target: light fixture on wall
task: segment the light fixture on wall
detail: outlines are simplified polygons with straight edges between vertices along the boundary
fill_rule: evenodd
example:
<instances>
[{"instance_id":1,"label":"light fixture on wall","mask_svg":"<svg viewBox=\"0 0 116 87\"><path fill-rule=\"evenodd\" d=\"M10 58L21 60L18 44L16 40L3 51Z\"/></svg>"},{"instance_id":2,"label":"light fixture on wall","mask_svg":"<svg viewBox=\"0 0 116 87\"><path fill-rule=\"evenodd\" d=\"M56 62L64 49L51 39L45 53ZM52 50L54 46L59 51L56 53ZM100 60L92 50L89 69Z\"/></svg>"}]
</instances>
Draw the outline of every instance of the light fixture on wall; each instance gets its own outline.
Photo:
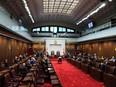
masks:
<instances>
[{"instance_id":1,"label":"light fixture on wall","mask_svg":"<svg viewBox=\"0 0 116 87\"><path fill-rule=\"evenodd\" d=\"M116 51L116 48L113 49Z\"/></svg>"},{"instance_id":2,"label":"light fixture on wall","mask_svg":"<svg viewBox=\"0 0 116 87\"><path fill-rule=\"evenodd\" d=\"M101 50L101 47L99 47L99 50Z\"/></svg>"},{"instance_id":3,"label":"light fixture on wall","mask_svg":"<svg viewBox=\"0 0 116 87\"><path fill-rule=\"evenodd\" d=\"M9 50L11 50L11 46L9 46Z\"/></svg>"}]
</instances>

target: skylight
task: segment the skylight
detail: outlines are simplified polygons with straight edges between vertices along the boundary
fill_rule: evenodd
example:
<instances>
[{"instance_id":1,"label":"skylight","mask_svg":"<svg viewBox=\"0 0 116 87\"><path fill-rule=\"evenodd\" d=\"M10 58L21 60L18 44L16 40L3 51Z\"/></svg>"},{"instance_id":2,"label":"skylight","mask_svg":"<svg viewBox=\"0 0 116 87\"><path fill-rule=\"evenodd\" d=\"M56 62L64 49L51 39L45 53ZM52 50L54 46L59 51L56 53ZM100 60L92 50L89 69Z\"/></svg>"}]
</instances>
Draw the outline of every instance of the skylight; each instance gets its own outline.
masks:
<instances>
[{"instance_id":1,"label":"skylight","mask_svg":"<svg viewBox=\"0 0 116 87\"><path fill-rule=\"evenodd\" d=\"M71 13L75 7L76 7L79 2L79 0L43 0L43 9L44 13L53 13L66 14L71 14Z\"/></svg>"}]
</instances>

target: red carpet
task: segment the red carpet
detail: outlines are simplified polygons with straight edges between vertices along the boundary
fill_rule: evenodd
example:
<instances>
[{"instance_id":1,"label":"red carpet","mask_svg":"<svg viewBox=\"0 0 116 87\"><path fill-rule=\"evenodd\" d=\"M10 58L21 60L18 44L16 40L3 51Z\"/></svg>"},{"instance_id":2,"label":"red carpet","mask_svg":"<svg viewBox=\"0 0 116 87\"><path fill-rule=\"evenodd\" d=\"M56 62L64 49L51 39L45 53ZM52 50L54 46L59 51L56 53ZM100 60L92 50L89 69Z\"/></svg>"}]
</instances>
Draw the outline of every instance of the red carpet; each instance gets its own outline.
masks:
<instances>
[{"instance_id":1,"label":"red carpet","mask_svg":"<svg viewBox=\"0 0 116 87\"><path fill-rule=\"evenodd\" d=\"M106 87L103 85L104 84L95 80L87 74L86 74L72 65L70 64L65 60L62 61L62 64L58 64L57 59L54 59L53 58L52 63L57 74L60 80L63 87Z\"/></svg>"}]
</instances>

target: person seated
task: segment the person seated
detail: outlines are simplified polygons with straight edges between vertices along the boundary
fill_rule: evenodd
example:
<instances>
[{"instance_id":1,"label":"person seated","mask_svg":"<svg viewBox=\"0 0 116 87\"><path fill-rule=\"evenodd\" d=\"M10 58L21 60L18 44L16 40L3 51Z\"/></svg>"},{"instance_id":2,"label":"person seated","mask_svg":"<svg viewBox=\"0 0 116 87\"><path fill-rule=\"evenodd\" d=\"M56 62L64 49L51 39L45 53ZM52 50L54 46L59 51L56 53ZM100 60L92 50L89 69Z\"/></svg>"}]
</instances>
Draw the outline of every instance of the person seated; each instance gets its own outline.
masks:
<instances>
[{"instance_id":1,"label":"person seated","mask_svg":"<svg viewBox=\"0 0 116 87\"><path fill-rule=\"evenodd\" d=\"M73 57L74 61L76 58L74 54Z\"/></svg>"},{"instance_id":2,"label":"person seated","mask_svg":"<svg viewBox=\"0 0 116 87\"><path fill-rule=\"evenodd\" d=\"M105 71L105 69L106 65L104 63L100 63L100 70Z\"/></svg>"},{"instance_id":3,"label":"person seated","mask_svg":"<svg viewBox=\"0 0 116 87\"><path fill-rule=\"evenodd\" d=\"M60 55L58 58L58 63L62 63L62 57Z\"/></svg>"},{"instance_id":4,"label":"person seated","mask_svg":"<svg viewBox=\"0 0 116 87\"><path fill-rule=\"evenodd\" d=\"M28 70L25 63L24 63L20 65L19 70L22 75L26 75L28 71Z\"/></svg>"},{"instance_id":5,"label":"person seated","mask_svg":"<svg viewBox=\"0 0 116 87\"><path fill-rule=\"evenodd\" d=\"M107 57L104 61L104 64L107 65L109 64L109 61Z\"/></svg>"},{"instance_id":6,"label":"person seated","mask_svg":"<svg viewBox=\"0 0 116 87\"><path fill-rule=\"evenodd\" d=\"M16 55L13 61L14 64L17 64L18 62L18 57Z\"/></svg>"},{"instance_id":7,"label":"person seated","mask_svg":"<svg viewBox=\"0 0 116 87\"><path fill-rule=\"evenodd\" d=\"M82 58L82 53L79 53L77 56L77 58Z\"/></svg>"},{"instance_id":8,"label":"person seated","mask_svg":"<svg viewBox=\"0 0 116 87\"><path fill-rule=\"evenodd\" d=\"M47 65L47 61L48 59L46 55L44 55L42 61L45 62L43 63Z\"/></svg>"},{"instance_id":9,"label":"person seated","mask_svg":"<svg viewBox=\"0 0 116 87\"><path fill-rule=\"evenodd\" d=\"M5 70L6 68L4 62L1 62L1 70Z\"/></svg>"},{"instance_id":10,"label":"person seated","mask_svg":"<svg viewBox=\"0 0 116 87\"><path fill-rule=\"evenodd\" d=\"M46 73L47 67L46 63L43 58L44 57L39 57L38 64L39 62L39 68L41 73Z\"/></svg>"},{"instance_id":11,"label":"person seated","mask_svg":"<svg viewBox=\"0 0 116 87\"><path fill-rule=\"evenodd\" d=\"M91 54L89 52L88 57L88 59L93 60L93 58Z\"/></svg>"},{"instance_id":12,"label":"person seated","mask_svg":"<svg viewBox=\"0 0 116 87\"><path fill-rule=\"evenodd\" d=\"M9 64L7 59L5 59L4 62L5 68L9 68L10 64Z\"/></svg>"},{"instance_id":13,"label":"person seated","mask_svg":"<svg viewBox=\"0 0 116 87\"><path fill-rule=\"evenodd\" d=\"M19 61L22 61L23 57L22 55L19 55Z\"/></svg>"},{"instance_id":14,"label":"person seated","mask_svg":"<svg viewBox=\"0 0 116 87\"><path fill-rule=\"evenodd\" d=\"M29 61L26 62L26 66L29 72L29 70L30 70L32 65L31 65Z\"/></svg>"},{"instance_id":15,"label":"person seated","mask_svg":"<svg viewBox=\"0 0 116 87\"><path fill-rule=\"evenodd\" d=\"M78 56L77 61L81 61L82 59L83 58L79 57Z\"/></svg>"},{"instance_id":16,"label":"person seated","mask_svg":"<svg viewBox=\"0 0 116 87\"><path fill-rule=\"evenodd\" d=\"M108 61L115 62L116 60L114 56L113 55L112 58Z\"/></svg>"},{"instance_id":17,"label":"person seated","mask_svg":"<svg viewBox=\"0 0 116 87\"><path fill-rule=\"evenodd\" d=\"M87 61L87 63L91 68L92 66L92 62L89 58Z\"/></svg>"},{"instance_id":18,"label":"person seated","mask_svg":"<svg viewBox=\"0 0 116 87\"><path fill-rule=\"evenodd\" d=\"M32 65L36 63L37 61L35 57L33 56L31 56L30 59L30 64L32 64Z\"/></svg>"},{"instance_id":19,"label":"person seated","mask_svg":"<svg viewBox=\"0 0 116 87\"><path fill-rule=\"evenodd\" d=\"M97 56L95 52L93 58L95 60L97 60Z\"/></svg>"}]
</instances>

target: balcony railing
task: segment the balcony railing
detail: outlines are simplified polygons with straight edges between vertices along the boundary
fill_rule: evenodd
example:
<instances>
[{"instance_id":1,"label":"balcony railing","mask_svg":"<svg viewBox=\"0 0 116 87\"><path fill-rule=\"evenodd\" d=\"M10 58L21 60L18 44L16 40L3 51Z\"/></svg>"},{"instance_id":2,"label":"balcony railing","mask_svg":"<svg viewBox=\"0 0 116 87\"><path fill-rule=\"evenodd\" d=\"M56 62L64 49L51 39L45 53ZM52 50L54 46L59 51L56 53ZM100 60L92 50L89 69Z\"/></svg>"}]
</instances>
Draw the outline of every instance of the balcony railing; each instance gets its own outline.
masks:
<instances>
[{"instance_id":1,"label":"balcony railing","mask_svg":"<svg viewBox=\"0 0 116 87\"><path fill-rule=\"evenodd\" d=\"M99 26L92 29L88 29L84 32L82 33L82 37L83 36L93 33L101 31L109 28L114 26L115 25L111 26L111 22L108 22L104 24Z\"/></svg>"}]
</instances>

